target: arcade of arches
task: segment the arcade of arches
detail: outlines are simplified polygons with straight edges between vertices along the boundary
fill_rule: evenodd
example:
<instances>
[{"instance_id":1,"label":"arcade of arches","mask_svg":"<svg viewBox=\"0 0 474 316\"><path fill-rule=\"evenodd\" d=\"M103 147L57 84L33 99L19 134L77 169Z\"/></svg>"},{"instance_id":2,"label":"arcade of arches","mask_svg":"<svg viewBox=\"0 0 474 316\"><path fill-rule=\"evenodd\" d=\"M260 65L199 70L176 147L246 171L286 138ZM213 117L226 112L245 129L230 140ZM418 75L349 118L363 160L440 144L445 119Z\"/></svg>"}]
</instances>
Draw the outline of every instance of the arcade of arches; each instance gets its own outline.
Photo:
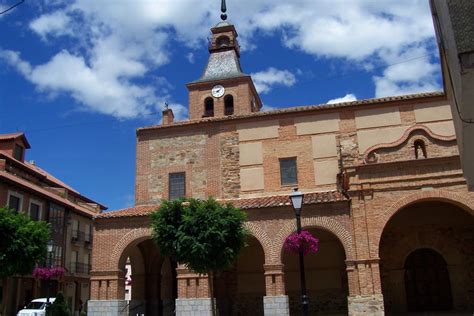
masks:
<instances>
[{"instance_id":1,"label":"arcade of arches","mask_svg":"<svg viewBox=\"0 0 474 316\"><path fill-rule=\"evenodd\" d=\"M462 201L438 197L439 193L433 192L434 198L425 198L428 193L414 194L417 198L392 200L378 218L380 222L373 224L368 235L370 245L378 245L370 250L375 254L365 258L357 244L361 238L345 202L306 206L303 227L321 240L319 252L305 257L305 268L311 315L400 315L408 313L428 312L470 314L474 309L474 219L471 199ZM93 304L101 301L116 302L119 310L126 311L117 315L173 315L179 304L202 304L202 315L211 315L216 312L220 315L297 315L301 313L298 257L282 249L283 241L295 227L290 206L266 210L249 210L249 229L252 234L232 269L211 275L197 275L170 259L162 256L150 238L148 217L124 217L106 221L98 217L96 224L96 240L92 287ZM131 263L132 295L130 302L124 300L124 273L127 257ZM106 244L119 253L111 256L98 253L97 248ZM111 231L117 232L111 240ZM206 312L207 305L212 311Z\"/></svg>"}]
</instances>

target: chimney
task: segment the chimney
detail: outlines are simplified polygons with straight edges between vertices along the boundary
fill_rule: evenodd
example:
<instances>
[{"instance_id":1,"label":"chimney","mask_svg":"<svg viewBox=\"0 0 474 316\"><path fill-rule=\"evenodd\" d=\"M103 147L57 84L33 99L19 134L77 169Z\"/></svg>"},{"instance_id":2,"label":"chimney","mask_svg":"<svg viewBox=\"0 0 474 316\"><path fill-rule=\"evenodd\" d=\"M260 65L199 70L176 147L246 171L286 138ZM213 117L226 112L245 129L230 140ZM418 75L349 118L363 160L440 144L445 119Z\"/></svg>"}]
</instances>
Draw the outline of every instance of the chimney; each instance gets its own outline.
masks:
<instances>
[{"instance_id":1,"label":"chimney","mask_svg":"<svg viewBox=\"0 0 474 316\"><path fill-rule=\"evenodd\" d=\"M169 125L173 124L174 120L174 115L172 110L173 109L167 108L162 112L162 125Z\"/></svg>"}]
</instances>

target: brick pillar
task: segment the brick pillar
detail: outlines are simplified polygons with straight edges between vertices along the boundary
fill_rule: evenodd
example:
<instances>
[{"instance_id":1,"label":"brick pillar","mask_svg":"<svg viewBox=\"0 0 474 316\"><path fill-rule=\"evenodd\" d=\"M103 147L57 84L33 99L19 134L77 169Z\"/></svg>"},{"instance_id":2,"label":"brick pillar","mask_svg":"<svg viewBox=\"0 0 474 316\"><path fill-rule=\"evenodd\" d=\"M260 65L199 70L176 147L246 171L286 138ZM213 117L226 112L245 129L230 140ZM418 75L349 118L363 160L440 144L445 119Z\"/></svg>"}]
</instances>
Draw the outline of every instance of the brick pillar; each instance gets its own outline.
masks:
<instances>
[{"instance_id":1,"label":"brick pillar","mask_svg":"<svg viewBox=\"0 0 474 316\"><path fill-rule=\"evenodd\" d=\"M183 265L179 265L177 269L178 298L176 300L176 316L183 316L193 315L206 316L214 316L216 309L215 300L212 296L212 280L208 274L199 274L192 272L184 267Z\"/></svg>"},{"instance_id":2,"label":"brick pillar","mask_svg":"<svg viewBox=\"0 0 474 316\"><path fill-rule=\"evenodd\" d=\"M348 284L349 296L353 296L360 295L359 282L358 278L358 274L355 262L353 261L346 260L346 269Z\"/></svg>"},{"instance_id":3,"label":"brick pillar","mask_svg":"<svg viewBox=\"0 0 474 316\"><path fill-rule=\"evenodd\" d=\"M127 303L125 300L125 276L122 270L117 271L91 271L91 300L88 301L88 315L95 316L104 315L104 313L113 316L123 316L128 315Z\"/></svg>"},{"instance_id":4,"label":"brick pillar","mask_svg":"<svg viewBox=\"0 0 474 316\"><path fill-rule=\"evenodd\" d=\"M348 308L350 316L361 316L365 315L382 316L384 315L384 307L383 296L381 290L381 286L379 264L380 259L376 258L377 259L367 259L346 261L347 267L349 287Z\"/></svg>"},{"instance_id":5,"label":"brick pillar","mask_svg":"<svg viewBox=\"0 0 474 316\"><path fill-rule=\"evenodd\" d=\"M289 315L289 299L287 295L285 295L285 291L284 272L282 264L268 264L264 266L265 274L266 292L266 296L263 298L264 302L264 315Z\"/></svg>"}]
</instances>

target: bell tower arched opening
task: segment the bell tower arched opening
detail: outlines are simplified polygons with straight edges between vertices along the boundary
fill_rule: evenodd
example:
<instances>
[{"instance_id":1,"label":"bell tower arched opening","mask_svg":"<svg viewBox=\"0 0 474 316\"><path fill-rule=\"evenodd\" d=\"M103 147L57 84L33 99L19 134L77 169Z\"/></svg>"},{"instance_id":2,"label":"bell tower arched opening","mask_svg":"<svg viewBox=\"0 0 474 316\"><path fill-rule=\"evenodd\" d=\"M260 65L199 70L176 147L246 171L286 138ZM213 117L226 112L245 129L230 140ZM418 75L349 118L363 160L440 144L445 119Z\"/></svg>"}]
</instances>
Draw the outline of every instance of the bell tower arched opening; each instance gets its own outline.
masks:
<instances>
[{"instance_id":1,"label":"bell tower arched opening","mask_svg":"<svg viewBox=\"0 0 474 316\"><path fill-rule=\"evenodd\" d=\"M234 99L232 95L226 95L224 99L224 115L228 116L234 114Z\"/></svg>"},{"instance_id":2,"label":"bell tower arched opening","mask_svg":"<svg viewBox=\"0 0 474 316\"><path fill-rule=\"evenodd\" d=\"M213 117L214 115L214 100L210 97L209 97L205 99L204 104L204 113L203 117Z\"/></svg>"}]
</instances>

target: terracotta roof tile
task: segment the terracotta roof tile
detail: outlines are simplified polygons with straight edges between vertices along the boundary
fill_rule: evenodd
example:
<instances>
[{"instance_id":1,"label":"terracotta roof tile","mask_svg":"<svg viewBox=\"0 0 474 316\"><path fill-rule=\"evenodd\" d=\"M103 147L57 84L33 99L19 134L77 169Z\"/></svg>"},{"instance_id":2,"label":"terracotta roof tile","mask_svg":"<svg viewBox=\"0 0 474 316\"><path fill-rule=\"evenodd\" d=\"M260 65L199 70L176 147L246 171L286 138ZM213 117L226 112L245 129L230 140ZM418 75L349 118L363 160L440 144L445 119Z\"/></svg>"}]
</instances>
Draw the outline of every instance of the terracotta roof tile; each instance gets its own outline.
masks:
<instances>
[{"instance_id":1,"label":"terracotta roof tile","mask_svg":"<svg viewBox=\"0 0 474 316\"><path fill-rule=\"evenodd\" d=\"M15 139L21 137L23 140L26 147L27 149L31 148L31 147L24 133L22 132L15 132L17 133L0 134L0 140L8 140Z\"/></svg>"},{"instance_id":2,"label":"terracotta roof tile","mask_svg":"<svg viewBox=\"0 0 474 316\"><path fill-rule=\"evenodd\" d=\"M69 207L74 209L78 212L88 216L92 217L97 214L97 213L84 207L74 203L65 198L51 192L22 178L4 171L0 171L0 178L13 182L17 185L32 191L39 195L44 196L55 201L55 202Z\"/></svg>"},{"instance_id":3,"label":"terracotta roof tile","mask_svg":"<svg viewBox=\"0 0 474 316\"><path fill-rule=\"evenodd\" d=\"M95 218L110 218L125 217L146 216L150 214L156 209L159 207L159 203L154 205L140 205L113 211L104 212L100 214L95 216Z\"/></svg>"},{"instance_id":4,"label":"terracotta roof tile","mask_svg":"<svg viewBox=\"0 0 474 316\"><path fill-rule=\"evenodd\" d=\"M175 122L170 125L157 125L139 128L138 127L137 132L149 130L174 127L191 125L208 122L227 121L227 120L251 118L253 117L270 116L286 113L295 113L309 111L316 111L354 106L375 104L408 100L430 97L436 97L445 96L444 92L431 92L429 93L423 93L407 95L377 98L332 104L325 104L290 107L271 111L257 112L236 116L236 115L221 117L210 117L197 120L188 120Z\"/></svg>"},{"instance_id":5,"label":"terracotta roof tile","mask_svg":"<svg viewBox=\"0 0 474 316\"><path fill-rule=\"evenodd\" d=\"M50 181L60 186L61 187L65 188L69 191L76 193L78 195L80 195L80 193L71 187L55 177L43 169L36 165L26 161L24 161L23 164L30 169L32 169L36 171L44 176Z\"/></svg>"},{"instance_id":6,"label":"terracotta roof tile","mask_svg":"<svg viewBox=\"0 0 474 316\"><path fill-rule=\"evenodd\" d=\"M251 209L272 207L287 206L291 205L288 193L284 195L277 195L264 197L246 198L238 199L220 200L218 201L225 202L229 202L233 204L233 205L242 209ZM337 191L324 191L322 192L313 192L305 193L304 198L304 205L314 204L327 203L341 201L345 200L345 198L341 192Z\"/></svg>"},{"instance_id":7,"label":"terracotta roof tile","mask_svg":"<svg viewBox=\"0 0 474 316\"><path fill-rule=\"evenodd\" d=\"M253 209L275 207L287 206L291 205L288 195L275 195L271 196L249 198L233 199L218 199L217 201L221 203L232 203L233 205L242 209ZM104 212L94 217L96 218L115 218L124 217L147 216L159 207L159 203L154 205L141 205L108 212ZM338 191L325 191L323 192L313 192L305 193L304 200L305 205L313 204L328 203L347 200L342 193Z\"/></svg>"},{"instance_id":8,"label":"terracotta roof tile","mask_svg":"<svg viewBox=\"0 0 474 316\"><path fill-rule=\"evenodd\" d=\"M37 166L26 161L23 162L16 159L10 155L5 152L0 152L0 157L6 158L15 163L19 166L45 178L51 183L60 187L64 188L80 197L84 202L93 203L99 205L101 209L107 209L107 206L101 204L84 196L79 192L63 182L52 175L43 169Z\"/></svg>"},{"instance_id":9,"label":"terracotta roof tile","mask_svg":"<svg viewBox=\"0 0 474 316\"><path fill-rule=\"evenodd\" d=\"M19 132L15 132L17 133L0 134L0 140L3 140L14 139L23 135L23 133Z\"/></svg>"}]
</instances>

